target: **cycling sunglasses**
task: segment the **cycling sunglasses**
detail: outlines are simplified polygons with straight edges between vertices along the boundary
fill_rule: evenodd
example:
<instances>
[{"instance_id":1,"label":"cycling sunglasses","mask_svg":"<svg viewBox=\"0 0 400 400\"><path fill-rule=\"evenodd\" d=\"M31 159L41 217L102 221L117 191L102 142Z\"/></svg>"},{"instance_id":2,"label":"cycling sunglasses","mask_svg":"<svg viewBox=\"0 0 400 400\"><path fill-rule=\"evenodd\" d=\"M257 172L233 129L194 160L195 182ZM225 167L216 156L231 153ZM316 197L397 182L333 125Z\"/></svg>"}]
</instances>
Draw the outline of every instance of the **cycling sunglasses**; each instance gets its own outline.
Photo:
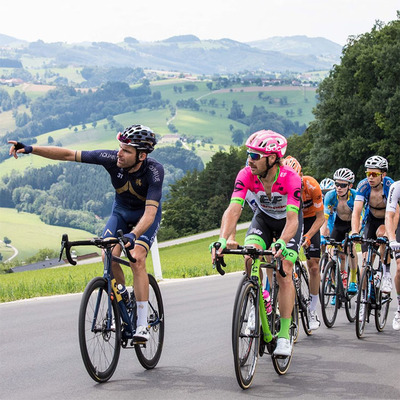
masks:
<instances>
[{"instance_id":1,"label":"cycling sunglasses","mask_svg":"<svg viewBox=\"0 0 400 400\"><path fill-rule=\"evenodd\" d=\"M347 183L343 183L335 182L335 186L337 187L344 188L348 187L350 185Z\"/></svg>"},{"instance_id":2,"label":"cycling sunglasses","mask_svg":"<svg viewBox=\"0 0 400 400\"><path fill-rule=\"evenodd\" d=\"M365 172L367 177L371 177L375 178L382 175L382 172L369 172L367 171Z\"/></svg>"},{"instance_id":3,"label":"cycling sunglasses","mask_svg":"<svg viewBox=\"0 0 400 400\"><path fill-rule=\"evenodd\" d=\"M270 155L265 155L257 153L251 152L247 152L247 157L249 157L254 161L260 160L260 159L264 157L268 157Z\"/></svg>"}]
</instances>

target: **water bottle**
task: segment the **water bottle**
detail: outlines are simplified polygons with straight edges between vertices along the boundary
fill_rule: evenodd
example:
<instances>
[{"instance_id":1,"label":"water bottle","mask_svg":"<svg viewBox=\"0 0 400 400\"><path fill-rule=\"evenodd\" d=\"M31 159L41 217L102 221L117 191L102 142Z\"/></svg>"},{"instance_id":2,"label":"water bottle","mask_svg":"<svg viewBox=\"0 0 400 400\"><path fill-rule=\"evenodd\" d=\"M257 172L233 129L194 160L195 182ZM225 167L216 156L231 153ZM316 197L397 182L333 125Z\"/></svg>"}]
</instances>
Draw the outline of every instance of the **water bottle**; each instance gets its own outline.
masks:
<instances>
[{"instance_id":1,"label":"water bottle","mask_svg":"<svg viewBox=\"0 0 400 400\"><path fill-rule=\"evenodd\" d=\"M375 287L378 289L380 285L381 281L381 271L377 270L379 271L376 271L374 279Z\"/></svg>"},{"instance_id":2,"label":"water bottle","mask_svg":"<svg viewBox=\"0 0 400 400\"><path fill-rule=\"evenodd\" d=\"M263 296L265 308L268 316L269 315L273 312L272 311L271 300L269 292L266 290L263 291Z\"/></svg>"},{"instance_id":3,"label":"water bottle","mask_svg":"<svg viewBox=\"0 0 400 400\"><path fill-rule=\"evenodd\" d=\"M117 288L126 306L129 307L130 305L130 301L129 294L127 288L123 285L118 283Z\"/></svg>"}]
</instances>

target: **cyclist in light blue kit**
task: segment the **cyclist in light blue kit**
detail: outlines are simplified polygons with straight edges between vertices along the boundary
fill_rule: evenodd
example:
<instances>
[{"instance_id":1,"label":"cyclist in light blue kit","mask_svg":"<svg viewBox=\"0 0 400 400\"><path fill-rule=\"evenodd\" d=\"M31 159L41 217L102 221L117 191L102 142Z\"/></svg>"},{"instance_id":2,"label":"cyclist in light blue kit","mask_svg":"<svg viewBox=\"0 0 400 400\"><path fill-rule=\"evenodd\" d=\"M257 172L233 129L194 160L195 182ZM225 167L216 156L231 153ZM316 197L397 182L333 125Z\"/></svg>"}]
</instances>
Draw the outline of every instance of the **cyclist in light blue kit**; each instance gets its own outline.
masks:
<instances>
[{"instance_id":1,"label":"cyclist in light blue kit","mask_svg":"<svg viewBox=\"0 0 400 400\"><path fill-rule=\"evenodd\" d=\"M335 171L333 178L335 183L335 189L330 191L325 195L324 202L324 211L326 220L323 229L324 236L329 236L328 221L333 212L335 216L334 223L330 236L336 241L344 241L346 233L349 233L351 229L351 222L356 192L352 187L355 179L354 173L349 168L341 168ZM357 293L358 287L356 282L357 276L357 259L350 258L350 282L348 288L348 292L352 294ZM343 275L345 273L344 268L344 256L341 263L342 276L346 282L348 277ZM332 301L334 305L335 298L333 296Z\"/></svg>"},{"instance_id":2,"label":"cyclist in light blue kit","mask_svg":"<svg viewBox=\"0 0 400 400\"><path fill-rule=\"evenodd\" d=\"M380 156L375 155L367 159L365 163L366 173L366 178L359 182L357 188L357 192L352 219L352 236L354 240L360 237L361 223L361 215L363 208L365 209L364 220L365 225L363 237L367 239L376 239L377 237L385 235L385 216L386 204L390 187L394 182L391 178L387 176L388 164L387 160ZM392 289L392 281L390 273L390 266L385 269L381 284L381 291L384 293L390 293ZM367 250L367 244L362 243L362 250L364 254Z\"/></svg>"},{"instance_id":3,"label":"cyclist in light blue kit","mask_svg":"<svg viewBox=\"0 0 400 400\"><path fill-rule=\"evenodd\" d=\"M27 146L22 143L11 140L10 154L16 158L22 153L30 153L54 160L79 162L102 165L110 175L112 184L116 192L111 215L104 229L103 237L115 237L117 230L121 229L128 240L127 247L137 262L130 264L134 277L134 287L138 308L137 330L133 338L142 341L148 340L149 336L147 325L149 287L148 276L146 270L146 257L159 229L161 218L161 200L164 171L163 166L154 159L148 158L148 154L152 152L156 143L155 133L148 127L140 125L132 125L117 135L119 150L78 151L59 147L45 146ZM118 263L112 262L112 272L117 283L125 285L124 273ZM112 253L116 256L120 256L122 250L117 245Z\"/></svg>"}]
</instances>

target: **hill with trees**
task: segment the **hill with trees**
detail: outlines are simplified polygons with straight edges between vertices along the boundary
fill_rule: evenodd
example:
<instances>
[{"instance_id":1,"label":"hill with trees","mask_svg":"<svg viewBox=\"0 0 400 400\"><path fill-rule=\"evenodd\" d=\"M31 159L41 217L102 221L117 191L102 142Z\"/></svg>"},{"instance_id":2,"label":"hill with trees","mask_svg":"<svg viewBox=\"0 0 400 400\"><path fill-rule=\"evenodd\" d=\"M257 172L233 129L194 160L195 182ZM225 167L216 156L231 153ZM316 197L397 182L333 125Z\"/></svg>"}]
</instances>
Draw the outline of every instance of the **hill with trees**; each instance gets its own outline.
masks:
<instances>
[{"instance_id":1,"label":"hill with trees","mask_svg":"<svg viewBox=\"0 0 400 400\"><path fill-rule=\"evenodd\" d=\"M181 71L200 74L231 73L248 70L262 70L279 72L290 71L301 72L305 71L330 69L334 62L338 62L340 55L340 50L325 39L315 37L314 44L319 43L319 47L326 50L317 56L311 52L305 51L301 54L292 55L284 52L268 50L255 44L250 45L225 38L218 40L201 40L193 35L176 36L162 41L150 42L140 42L130 37L125 38L123 42L117 44L105 42L79 43L71 45L59 42L51 43L46 43L41 40L34 42L22 44L15 39L14 42L3 35L3 41L7 42L9 50L3 48L4 57L20 60L24 58L45 60L50 65L70 65L108 67L124 67L160 69L168 71ZM18 46L13 47L16 41ZM310 40L304 37L304 41Z\"/></svg>"}]
</instances>

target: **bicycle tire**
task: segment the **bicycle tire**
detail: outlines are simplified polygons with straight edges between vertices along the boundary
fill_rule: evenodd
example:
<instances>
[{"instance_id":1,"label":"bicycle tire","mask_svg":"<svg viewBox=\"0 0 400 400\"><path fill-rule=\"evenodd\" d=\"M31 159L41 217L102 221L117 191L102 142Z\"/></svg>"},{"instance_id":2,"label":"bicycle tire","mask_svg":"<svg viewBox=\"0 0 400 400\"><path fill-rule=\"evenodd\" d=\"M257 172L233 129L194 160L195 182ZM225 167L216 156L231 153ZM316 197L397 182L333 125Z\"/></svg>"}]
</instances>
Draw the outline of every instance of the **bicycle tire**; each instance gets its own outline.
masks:
<instances>
[{"instance_id":1,"label":"bicycle tire","mask_svg":"<svg viewBox=\"0 0 400 400\"><path fill-rule=\"evenodd\" d=\"M321 277L324 272L326 266L329 260L329 256L327 252L324 252L321 257L319 264Z\"/></svg>"},{"instance_id":2,"label":"bicycle tire","mask_svg":"<svg viewBox=\"0 0 400 400\"><path fill-rule=\"evenodd\" d=\"M233 338L234 338L233 334L234 330L234 316L238 300L239 300L242 288L245 282L249 280L248 275L245 273L243 273L243 275L241 278L237 288L233 305L232 320L232 330L231 328L232 336L232 344L233 342Z\"/></svg>"},{"instance_id":3,"label":"bicycle tire","mask_svg":"<svg viewBox=\"0 0 400 400\"><path fill-rule=\"evenodd\" d=\"M376 328L378 332L382 332L386 324L389 311L389 307L391 299L390 294L382 293L379 289L379 292L377 302L377 306L379 303L379 309L378 307L375 311L375 322Z\"/></svg>"},{"instance_id":4,"label":"bicycle tire","mask_svg":"<svg viewBox=\"0 0 400 400\"><path fill-rule=\"evenodd\" d=\"M300 312L303 328L307 336L312 336L312 331L309 326L310 314L310 306L311 298L309 286L309 278L307 269L301 264L299 267L299 273L300 271L299 278L301 283L300 288L299 310Z\"/></svg>"},{"instance_id":5,"label":"bicycle tire","mask_svg":"<svg viewBox=\"0 0 400 400\"><path fill-rule=\"evenodd\" d=\"M248 280L243 284L234 309L232 327L233 327L232 340L232 348L233 352L235 373L239 386L243 389L249 388L254 378L259 352L259 304L257 298L257 292L259 289L252 281ZM254 311L254 330L248 326L249 316L253 309Z\"/></svg>"},{"instance_id":6,"label":"bicycle tire","mask_svg":"<svg viewBox=\"0 0 400 400\"><path fill-rule=\"evenodd\" d=\"M83 361L86 369L92 379L99 383L108 381L114 373L118 363L120 353L121 333L121 323L118 304L114 296L111 302L112 325L111 329L107 329L108 302L109 298L107 281L102 277L96 277L87 285L83 294L80 306L79 315L78 330L80 349ZM98 310L96 320L94 321L96 308ZM95 326L95 332L92 331L92 326Z\"/></svg>"},{"instance_id":7,"label":"bicycle tire","mask_svg":"<svg viewBox=\"0 0 400 400\"><path fill-rule=\"evenodd\" d=\"M345 291L346 298L345 305L345 310L348 321L352 323L355 321L356 317L356 301L358 292L354 294L349 294L347 290L348 286L347 287ZM360 287L360 272L358 267L357 265L356 282L359 289ZM350 269L349 265L347 270L348 278L348 283L350 280Z\"/></svg>"},{"instance_id":8,"label":"bicycle tire","mask_svg":"<svg viewBox=\"0 0 400 400\"><path fill-rule=\"evenodd\" d=\"M369 313L369 307L368 288L370 275L371 273L369 268L365 267L362 275L360 283L360 288L357 297L356 318L356 322L355 326L356 330L356 335L360 340L365 330L365 326ZM365 287L365 289L361 288Z\"/></svg>"},{"instance_id":9,"label":"bicycle tire","mask_svg":"<svg viewBox=\"0 0 400 400\"><path fill-rule=\"evenodd\" d=\"M325 324L327 328L332 328L336 319L338 308L337 290L338 286L333 283L338 280L338 276L337 265L335 261L331 260L327 265L324 272L323 277L321 284L321 306L322 316ZM336 302L332 305L332 299L334 295Z\"/></svg>"},{"instance_id":10,"label":"bicycle tire","mask_svg":"<svg viewBox=\"0 0 400 400\"><path fill-rule=\"evenodd\" d=\"M290 340L292 344L292 352L290 356L282 358L274 356L273 352L271 357L274 369L278 375L282 375L286 374L290 366L292 358L293 352L293 340L295 333L295 328L292 322L290 329ZM273 306L271 327L271 331L275 337L279 333L280 327L280 316L278 304L278 300L279 286L275 281L273 292L273 296L272 300Z\"/></svg>"},{"instance_id":11,"label":"bicycle tire","mask_svg":"<svg viewBox=\"0 0 400 400\"><path fill-rule=\"evenodd\" d=\"M146 369L152 369L156 366L160 359L163 347L165 326L165 318L162 298L159 286L156 280L152 275L148 274L149 282L148 320L149 332L149 338L146 343L135 344L135 349L137 357L141 365Z\"/></svg>"}]
</instances>

